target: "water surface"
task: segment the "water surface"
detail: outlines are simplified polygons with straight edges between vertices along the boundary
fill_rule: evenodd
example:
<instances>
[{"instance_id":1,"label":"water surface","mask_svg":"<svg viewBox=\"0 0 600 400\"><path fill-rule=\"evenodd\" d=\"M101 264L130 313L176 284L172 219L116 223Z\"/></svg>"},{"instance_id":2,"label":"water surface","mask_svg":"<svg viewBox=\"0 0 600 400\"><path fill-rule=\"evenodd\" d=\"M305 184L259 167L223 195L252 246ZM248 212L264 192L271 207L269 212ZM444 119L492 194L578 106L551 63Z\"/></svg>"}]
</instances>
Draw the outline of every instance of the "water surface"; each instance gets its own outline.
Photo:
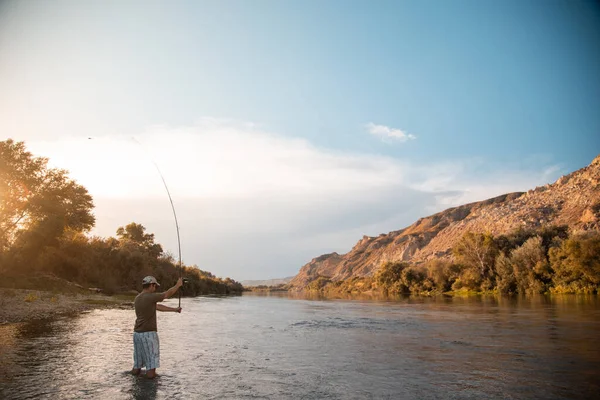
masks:
<instances>
[{"instance_id":1,"label":"water surface","mask_svg":"<svg viewBox=\"0 0 600 400\"><path fill-rule=\"evenodd\" d=\"M156 381L131 376L133 310L97 310L78 317L16 325L0 326L0 398L13 399L46 398L79 399L251 399L579 399L600 398L600 302L598 296L569 296L507 299L494 297L457 298L412 298L381 301L369 300L331 300L278 296L245 295L237 297L203 297L183 300L183 314L159 313L158 322L161 345L161 367ZM169 300L166 304L175 305L177 300Z\"/></svg>"}]
</instances>

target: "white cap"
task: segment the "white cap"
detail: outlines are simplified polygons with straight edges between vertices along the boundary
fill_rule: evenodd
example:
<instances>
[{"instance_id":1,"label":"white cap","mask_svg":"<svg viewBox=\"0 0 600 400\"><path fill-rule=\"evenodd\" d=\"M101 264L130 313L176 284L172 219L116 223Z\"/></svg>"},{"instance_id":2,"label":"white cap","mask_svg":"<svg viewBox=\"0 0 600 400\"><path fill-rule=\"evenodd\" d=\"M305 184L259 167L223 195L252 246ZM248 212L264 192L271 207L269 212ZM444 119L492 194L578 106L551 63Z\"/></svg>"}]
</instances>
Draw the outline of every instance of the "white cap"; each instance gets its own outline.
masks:
<instances>
[{"instance_id":1,"label":"white cap","mask_svg":"<svg viewBox=\"0 0 600 400\"><path fill-rule=\"evenodd\" d=\"M157 286L161 286L160 285L157 281L155 277L151 276L147 276L143 278L142 283L143 284L156 284Z\"/></svg>"}]
</instances>

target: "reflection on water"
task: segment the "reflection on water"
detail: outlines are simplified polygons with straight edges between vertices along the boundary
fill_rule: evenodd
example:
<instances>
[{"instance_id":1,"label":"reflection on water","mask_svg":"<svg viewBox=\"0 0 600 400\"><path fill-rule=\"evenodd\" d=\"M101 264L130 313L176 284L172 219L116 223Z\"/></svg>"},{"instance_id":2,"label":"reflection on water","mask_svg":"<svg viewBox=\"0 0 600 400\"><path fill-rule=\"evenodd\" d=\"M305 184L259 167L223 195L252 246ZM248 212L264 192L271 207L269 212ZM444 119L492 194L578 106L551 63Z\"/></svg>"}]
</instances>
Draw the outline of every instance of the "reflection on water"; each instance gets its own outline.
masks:
<instances>
[{"instance_id":1,"label":"reflection on water","mask_svg":"<svg viewBox=\"0 0 600 400\"><path fill-rule=\"evenodd\" d=\"M162 359L158 379L152 380L131 376L133 311L119 310L95 311L78 317L24 324L0 326L0 398L72 398L141 399L190 398L377 399L502 398L577 399L600 398L600 300L599 296L517 297L457 297L374 299L327 299L277 294L219 298L207 297L183 300L183 314L159 313L159 329Z\"/></svg>"}]
</instances>

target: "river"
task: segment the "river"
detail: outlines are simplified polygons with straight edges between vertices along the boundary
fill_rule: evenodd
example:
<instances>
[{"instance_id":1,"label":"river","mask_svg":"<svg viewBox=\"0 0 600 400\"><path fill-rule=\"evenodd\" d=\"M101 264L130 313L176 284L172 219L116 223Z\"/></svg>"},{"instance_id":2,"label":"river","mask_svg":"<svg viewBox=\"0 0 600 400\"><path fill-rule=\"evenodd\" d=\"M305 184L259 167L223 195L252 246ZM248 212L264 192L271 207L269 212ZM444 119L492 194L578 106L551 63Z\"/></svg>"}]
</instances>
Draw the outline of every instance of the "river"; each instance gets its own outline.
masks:
<instances>
[{"instance_id":1,"label":"river","mask_svg":"<svg viewBox=\"0 0 600 400\"><path fill-rule=\"evenodd\" d=\"M379 300L316 299L278 295L245 294L237 297L201 297L182 300L183 314L159 313L158 322L161 345L161 367L155 380L131 376L133 310L97 310L79 316L31 323L0 326L0 399L58 398L63 399L475 399L581 399L600 398L600 296L543 296L531 298L469 297L406 298ZM178 300L168 300L165 304L176 305Z\"/></svg>"}]
</instances>

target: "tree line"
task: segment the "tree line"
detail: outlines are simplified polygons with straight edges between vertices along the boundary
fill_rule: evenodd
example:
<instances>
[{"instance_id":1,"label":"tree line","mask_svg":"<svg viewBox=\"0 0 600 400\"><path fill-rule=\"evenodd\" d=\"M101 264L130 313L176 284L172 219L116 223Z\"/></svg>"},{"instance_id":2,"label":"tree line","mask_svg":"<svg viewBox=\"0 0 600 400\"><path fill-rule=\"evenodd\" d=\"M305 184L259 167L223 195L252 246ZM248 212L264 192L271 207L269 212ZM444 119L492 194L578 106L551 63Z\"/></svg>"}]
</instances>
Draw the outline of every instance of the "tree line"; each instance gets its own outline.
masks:
<instances>
[{"instance_id":1,"label":"tree line","mask_svg":"<svg viewBox=\"0 0 600 400\"><path fill-rule=\"evenodd\" d=\"M26 148L24 142L0 141L0 282L6 286L12 281L23 282L22 276L38 277L45 274L65 279L85 287L97 288L107 293L123 292L141 289L142 276L154 275L161 284L167 287L175 283L181 272L172 255L164 252L162 246L154 241L154 234L146 233L144 225L133 222L117 229L115 237L106 238L88 235L96 222L92 212L94 206L92 197L86 188L69 178L66 170L48 167L48 158L33 156ZM184 295L221 294L239 293L243 289L241 284L229 278L221 279L194 266L182 266L184 276L188 282L183 288Z\"/></svg>"},{"instance_id":2,"label":"tree line","mask_svg":"<svg viewBox=\"0 0 600 400\"><path fill-rule=\"evenodd\" d=\"M318 277L308 285L307 290L328 293L344 293L374 291L392 295L405 294L478 293L518 294L555 293L575 293L600 294L600 234L596 231L570 234L567 226L548 226L537 230L521 229L509 234L494 236L488 233L467 232L452 249L453 259L435 259L419 264L403 262L386 262L370 277L361 278L357 277L342 281L335 282L324 276Z\"/></svg>"}]
</instances>

